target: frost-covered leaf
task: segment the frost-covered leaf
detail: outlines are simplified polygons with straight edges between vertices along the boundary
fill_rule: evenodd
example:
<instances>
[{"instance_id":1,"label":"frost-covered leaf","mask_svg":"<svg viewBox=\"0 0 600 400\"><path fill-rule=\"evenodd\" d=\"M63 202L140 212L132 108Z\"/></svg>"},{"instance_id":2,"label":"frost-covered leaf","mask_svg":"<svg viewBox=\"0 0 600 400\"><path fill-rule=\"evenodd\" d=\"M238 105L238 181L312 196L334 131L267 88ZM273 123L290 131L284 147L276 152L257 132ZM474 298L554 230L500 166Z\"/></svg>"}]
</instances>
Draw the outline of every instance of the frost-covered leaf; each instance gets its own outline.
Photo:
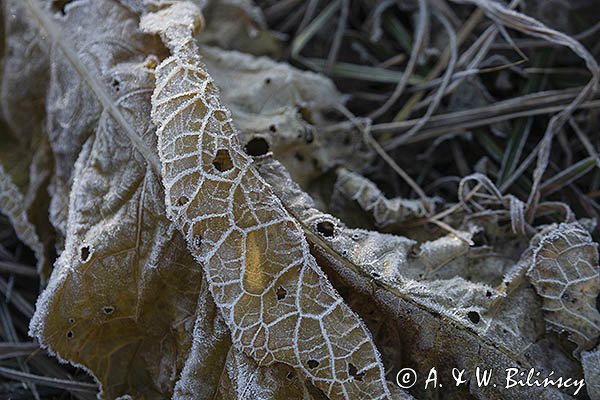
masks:
<instances>
[{"instance_id":1,"label":"frost-covered leaf","mask_svg":"<svg viewBox=\"0 0 600 400\"><path fill-rule=\"evenodd\" d=\"M231 334L212 299L204 279L197 308L197 319L194 327L192 348L175 389L173 399L188 400L216 398L227 400L252 398L261 399L314 399L308 393L303 381L293 371L291 367L281 364L275 364L268 368L260 367L249 356L232 346Z\"/></svg>"},{"instance_id":2,"label":"frost-covered leaf","mask_svg":"<svg viewBox=\"0 0 600 400\"><path fill-rule=\"evenodd\" d=\"M372 152L362 144L361 137L345 131L325 132L321 127L325 122L322 113L342 104L343 99L331 81L325 77L311 72L301 71L285 63L278 63L266 57L257 57L235 51L229 51L201 45L200 51L207 68L221 92L221 100L231 111L233 120L239 130L240 139L248 154L256 156L272 151L275 157L285 165L297 183L305 187L314 179L335 166L341 164L360 169L372 159Z\"/></svg>"},{"instance_id":3,"label":"frost-covered leaf","mask_svg":"<svg viewBox=\"0 0 600 400\"><path fill-rule=\"evenodd\" d=\"M337 173L337 178L334 189L334 195L336 199L356 201L361 208L372 215L375 226L380 228L401 223L409 219L426 217L429 214L422 200L411 200L400 198L389 199L379 190L375 184L366 178L356 173L342 168ZM430 204L435 206L435 200L431 198Z\"/></svg>"},{"instance_id":4,"label":"frost-covered leaf","mask_svg":"<svg viewBox=\"0 0 600 400\"><path fill-rule=\"evenodd\" d=\"M216 304L231 331L234 344L264 367L280 362L290 365L332 399L377 399L390 397L377 351L365 326L341 299L328 282L309 252L308 246L300 228L252 165L252 160L242 151L228 111L220 105L218 91L196 52L192 39L192 32L199 17L198 11L189 3L180 3L144 18L141 25L148 31L160 33L173 54L157 67L152 116L157 125L158 145L166 196L167 214L184 234L190 249L198 261L203 263L206 276Z\"/></svg>"},{"instance_id":5,"label":"frost-covered leaf","mask_svg":"<svg viewBox=\"0 0 600 400\"><path fill-rule=\"evenodd\" d=\"M55 59L47 111L57 162L64 166L60 175L66 188L73 181L71 190L59 195L69 196L68 216L65 248L58 259L48 286L39 299L29 332L62 359L84 368L95 376L108 399L128 394L138 398L169 398L189 350L197 296L201 281L201 269L187 252L184 241L165 216L162 186L143 156L135 150L122 125L98 105L97 95L81 77L92 73L105 85L119 111L138 128L150 146L156 141L149 120L153 73L146 59L148 52L163 48L147 45L158 41L135 31L138 19L115 1L78 1L67 7L65 16L61 17L65 31L54 32L54 40L68 37L53 49ZM72 40L80 44L74 50L82 63L76 66L93 70L77 71L71 60L59 55ZM99 15L104 15L118 25L90 23ZM80 23L89 25L75 37L65 32L76 30ZM131 30L130 43L123 42L121 34L126 27ZM118 91L110 82L118 76ZM68 165L74 156L78 158L75 166ZM85 142L80 152L79 141Z\"/></svg>"},{"instance_id":6,"label":"frost-covered leaf","mask_svg":"<svg viewBox=\"0 0 600 400\"><path fill-rule=\"evenodd\" d=\"M19 239L33 251L38 261L38 266L42 265L45 261L44 247L37 234L35 227L30 221L24 208L25 202L23 196L4 169L0 163L0 212L8 217Z\"/></svg>"},{"instance_id":7,"label":"frost-covered leaf","mask_svg":"<svg viewBox=\"0 0 600 400\"><path fill-rule=\"evenodd\" d=\"M415 259L414 242L397 236L359 229L349 229L334 217L316 210L311 199L295 185L280 164L270 158L262 158L255 161L261 175L269 182L288 210L300 221L317 259L351 307L362 316L373 332L382 332L374 337L386 365L394 373L409 364L418 371L428 371L433 367L438 368L441 378L452 382L451 371L453 367L473 371L477 366L503 372L508 368L524 368L535 367L542 370L554 369L568 376L577 377L579 365L566 355L562 356L547 352L547 348L558 344L544 339L542 315L537 305L535 293L522 278L518 291L509 301L501 289L460 278L418 281L402 276L405 270L416 271L428 264L427 258L444 258L445 246L430 246L431 252L423 253ZM458 387L444 387L445 397L461 399L472 395L478 398L545 399L571 399L570 394L551 388L526 387L508 394L502 386L480 386L472 379L469 385ZM415 393L425 398L431 393L415 386ZM520 264L525 265L528 261L525 257ZM511 327L513 332L503 331ZM451 368L440 368L440 364Z\"/></svg>"},{"instance_id":8,"label":"frost-covered leaf","mask_svg":"<svg viewBox=\"0 0 600 400\"><path fill-rule=\"evenodd\" d=\"M0 101L3 118L10 128L10 132L2 132L8 135L12 134L22 143L28 143L42 131L44 119L44 98L47 90L49 73L48 44L47 38L28 17L19 0L7 0L2 2L2 14L4 18L5 41L0 92Z\"/></svg>"},{"instance_id":9,"label":"frost-covered leaf","mask_svg":"<svg viewBox=\"0 0 600 400\"><path fill-rule=\"evenodd\" d=\"M582 349L588 349L593 346L600 335L600 314L596 306L600 288L597 244L593 242L589 233L576 223L562 224L548 232L543 236L534 252L533 264L527 273L538 293L543 299L543 309L548 328L560 332L567 331L570 340L577 344L577 353Z\"/></svg>"},{"instance_id":10,"label":"frost-covered leaf","mask_svg":"<svg viewBox=\"0 0 600 400\"><path fill-rule=\"evenodd\" d=\"M47 115L46 127L54 155L55 172L50 189L52 200L50 210L51 221L59 231L65 234L69 201L68 197L72 182L74 165L84 143L97 127L103 108L99 97L103 95L94 90L90 77L102 85L104 93L108 96L119 96L123 93L121 71L117 65L128 62L143 62L150 52L160 56L162 48L159 41L151 36L142 34L137 27L138 16L115 1L84 1L69 2L65 7L65 15L58 14L54 15L54 23L62 29L54 31L51 55L51 71L46 103ZM66 51L72 52L76 58L75 61L64 55ZM99 19L107 23L98 24ZM148 132L139 131L140 136Z\"/></svg>"},{"instance_id":11,"label":"frost-covered leaf","mask_svg":"<svg viewBox=\"0 0 600 400\"><path fill-rule=\"evenodd\" d=\"M600 346L599 346L589 351L585 351L581 353L581 358L586 384L587 393L592 400L600 398Z\"/></svg>"},{"instance_id":12,"label":"frost-covered leaf","mask_svg":"<svg viewBox=\"0 0 600 400\"><path fill-rule=\"evenodd\" d=\"M93 134L86 142L73 171L74 181L70 196L68 227L65 249L56 262L49 286L40 297L31 324L31 333L60 357L85 368L93 374L101 385L107 399L127 394L139 398L164 398L170 396L191 345L191 336L197 297L201 281L201 267L196 264L185 248L185 242L164 215L162 187L145 160L132 146L115 120L103 113ZM120 65L121 89L116 101L142 131L148 130L152 73L143 63ZM147 135L147 140L153 140L153 135Z\"/></svg>"},{"instance_id":13,"label":"frost-covered leaf","mask_svg":"<svg viewBox=\"0 0 600 400\"><path fill-rule=\"evenodd\" d=\"M278 55L281 51L281 46L278 40L267 28L262 11L252 0L208 0L202 11L205 16L206 25L198 39L200 43L216 46L225 49L241 50L247 53L258 55Z\"/></svg>"},{"instance_id":14,"label":"frost-covered leaf","mask_svg":"<svg viewBox=\"0 0 600 400\"><path fill-rule=\"evenodd\" d=\"M20 194L19 206L34 226L34 230L43 246L43 252L36 248L37 265L43 281L48 277L49 265L45 256L53 240L53 234L47 215L48 201L47 188L52 170L52 157L48 140L43 129L45 120L44 105L49 73L48 40L30 20L18 1L6 1L1 4L4 21L4 54L2 66L0 97L2 120L0 124L0 163Z\"/></svg>"}]
</instances>

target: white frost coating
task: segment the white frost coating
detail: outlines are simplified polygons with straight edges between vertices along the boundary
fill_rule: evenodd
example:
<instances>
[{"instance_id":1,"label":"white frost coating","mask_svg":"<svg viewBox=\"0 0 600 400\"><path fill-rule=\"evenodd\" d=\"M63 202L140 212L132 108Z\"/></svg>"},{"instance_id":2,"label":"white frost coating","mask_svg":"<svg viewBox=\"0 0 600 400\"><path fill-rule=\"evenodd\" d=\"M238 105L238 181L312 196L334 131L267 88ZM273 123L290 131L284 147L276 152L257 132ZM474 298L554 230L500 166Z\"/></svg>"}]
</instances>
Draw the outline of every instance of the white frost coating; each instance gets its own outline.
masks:
<instances>
[{"instance_id":1,"label":"white frost coating","mask_svg":"<svg viewBox=\"0 0 600 400\"><path fill-rule=\"evenodd\" d=\"M97 396L98 400L103 398L103 392L101 383L91 369L88 368L84 365L62 357L46 340L44 336L44 330L45 320L52 317L50 304L57 290L64 282L68 277L71 268L68 263L68 251L63 251L59 257L55 261L52 275L47 286L38 297L36 304L36 310L30 321L29 326L28 335L33 338L36 338L41 348L48 352L48 354L57 358L60 363L69 364L81 369L94 379L95 383L98 384L99 390ZM81 165L88 155L91 148L91 143L87 142L84 146L76 163L75 169L81 168ZM73 232L75 225L74 223L68 223L69 230ZM73 246L72 239L67 241L67 246ZM67 238L73 238L74 235L67 235ZM71 197L70 204L74 201Z\"/></svg>"},{"instance_id":2,"label":"white frost coating","mask_svg":"<svg viewBox=\"0 0 600 400\"><path fill-rule=\"evenodd\" d=\"M290 173L295 181L303 187L326 171L343 164L353 169L360 169L371 161L373 152L362 143L361 136L344 130L330 131L318 127L329 125L324 116L324 111L333 109L343 103L343 97L327 77L297 69L286 63L276 62L266 57L257 57L236 51L224 50L216 47L200 46L199 51L207 70L220 90L220 99L230 110L242 144L265 141L268 148Z\"/></svg>"},{"instance_id":3,"label":"white frost coating","mask_svg":"<svg viewBox=\"0 0 600 400\"><path fill-rule=\"evenodd\" d=\"M582 352L581 357L582 364L586 385L587 392L591 400L592 399L600 399L600 344L592 350L588 352Z\"/></svg>"},{"instance_id":4,"label":"white frost coating","mask_svg":"<svg viewBox=\"0 0 600 400\"><path fill-rule=\"evenodd\" d=\"M403 359L411 359L419 363L433 364L462 365L469 371L477 367L503 371L507 368L528 365L556 371L556 375L569 376L575 366L572 357L563 357L547 350L549 344L540 345L538 326L544 326L534 291L523 283L508 296L499 290L477 282L468 282L461 278L417 282L393 272L415 270L428 263L419 259L447 253L442 246L431 246L433 252L405 257L413 242L407 239L377 232L348 228L332 216L316 210L313 200L295 184L279 163L271 158L265 157L256 161L260 174L269 182L287 208L306 228L315 253L324 259L324 264L335 270L341 280L351 288L351 300L366 313L383 313L386 328L396 332ZM561 399L569 397L552 388L526 387L508 397L512 399ZM476 398L505 398L508 392L500 385L479 386L472 380L468 391ZM334 236L325 236L318 232L318 223L325 220L334 224ZM518 266L531 265L531 255L527 251ZM390 243L396 243L396 254L390 251ZM473 320L475 314L468 313L478 313L480 321ZM388 269L387 262L397 266Z\"/></svg>"},{"instance_id":5,"label":"white frost coating","mask_svg":"<svg viewBox=\"0 0 600 400\"><path fill-rule=\"evenodd\" d=\"M382 227L399 223L411 218L422 218L427 216L427 210L422 200L414 200L399 198L387 199L375 184L363 176L344 169L339 169L337 176L337 180L334 187L334 196L341 196L357 202L363 210L372 213L376 227ZM436 199L430 199L431 206L435 205Z\"/></svg>"},{"instance_id":6,"label":"white frost coating","mask_svg":"<svg viewBox=\"0 0 600 400\"><path fill-rule=\"evenodd\" d=\"M560 332L566 330L569 334L569 339L578 345L575 354L579 353L583 349L588 349L595 344L597 339L600 335L600 314L596 307L596 300L600 292L600 282L597 244L593 242L589 233L576 223L563 223L543 237L534 252L534 262L527 274L539 295L543 298L542 308L544 313L548 328Z\"/></svg>"},{"instance_id":7,"label":"white frost coating","mask_svg":"<svg viewBox=\"0 0 600 400\"><path fill-rule=\"evenodd\" d=\"M31 249L32 249L36 257L38 269L45 263L44 247L37 234L35 228L29 220L24 207L26 203L21 193L12 181L10 177L5 171L0 163L0 213L5 214L9 219L19 239Z\"/></svg>"},{"instance_id":8,"label":"white frost coating","mask_svg":"<svg viewBox=\"0 0 600 400\"><path fill-rule=\"evenodd\" d=\"M250 158L242 152L228 110L221 106L218 91L199 58L191 33L201 24L199 10L190 3L182 2L145 17L141 22L142 30L160 34L173 55L161 63L156 71L156 88L154 92L152 118L157 125L158 145L166 196L167 214L177 225L187 239L188 246L198 261L202 262L212 295L232 334L234 344L264 366L279 362L291 365L332 399L391 399L379 355L365 326L333 289L309 252L308 245L298 224L285 210L271 188L256 171ZM353 376L350 371L355 369L360 375ZM188 132L197 132L196 136L189 136Z\"/></svg>"}]
</instances>

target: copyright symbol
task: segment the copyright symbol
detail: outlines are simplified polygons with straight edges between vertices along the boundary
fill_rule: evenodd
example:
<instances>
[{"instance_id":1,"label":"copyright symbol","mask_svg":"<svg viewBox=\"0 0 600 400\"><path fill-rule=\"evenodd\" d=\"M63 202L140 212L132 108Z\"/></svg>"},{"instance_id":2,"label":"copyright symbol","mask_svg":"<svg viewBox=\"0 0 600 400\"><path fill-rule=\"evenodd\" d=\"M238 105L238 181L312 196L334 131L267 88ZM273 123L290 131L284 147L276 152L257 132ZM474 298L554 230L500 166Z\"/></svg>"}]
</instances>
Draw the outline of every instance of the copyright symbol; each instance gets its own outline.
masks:
<instances>
[{"instance_id":1,"label":"copyright symbol","mask_svg":"<svg viewBox=\"0 0 600 400\"><path fill-rule=\"evenodd\" d=\"M396 379L398 386L404 389L408 389L412 387L416 384L417 380L417 374L414 369L408 368L404 368L397 373Z\"/></svg>"}]
</instances>

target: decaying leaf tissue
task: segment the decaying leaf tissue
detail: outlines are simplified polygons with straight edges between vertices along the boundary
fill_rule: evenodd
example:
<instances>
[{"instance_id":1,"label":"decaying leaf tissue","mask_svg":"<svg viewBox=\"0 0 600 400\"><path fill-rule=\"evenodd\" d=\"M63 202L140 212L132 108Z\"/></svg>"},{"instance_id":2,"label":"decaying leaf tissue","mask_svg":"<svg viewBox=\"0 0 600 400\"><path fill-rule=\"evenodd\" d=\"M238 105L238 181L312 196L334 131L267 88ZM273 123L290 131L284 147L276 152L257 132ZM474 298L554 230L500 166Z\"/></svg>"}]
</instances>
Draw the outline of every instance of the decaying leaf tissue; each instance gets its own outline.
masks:
<instances>
[{"instance_id":1,"label":"decaying leaf tissue","mask_svg":"<svg viewBox=\"0 0 600 400\"><path fill-rule=\"evenodd\" d=\"M1 0L0 129L0 398L15 399L565 399L600 400L600 275L597 220L600 212L599 9L593 0L151 0Z\"/></svg>"}]
</instances>

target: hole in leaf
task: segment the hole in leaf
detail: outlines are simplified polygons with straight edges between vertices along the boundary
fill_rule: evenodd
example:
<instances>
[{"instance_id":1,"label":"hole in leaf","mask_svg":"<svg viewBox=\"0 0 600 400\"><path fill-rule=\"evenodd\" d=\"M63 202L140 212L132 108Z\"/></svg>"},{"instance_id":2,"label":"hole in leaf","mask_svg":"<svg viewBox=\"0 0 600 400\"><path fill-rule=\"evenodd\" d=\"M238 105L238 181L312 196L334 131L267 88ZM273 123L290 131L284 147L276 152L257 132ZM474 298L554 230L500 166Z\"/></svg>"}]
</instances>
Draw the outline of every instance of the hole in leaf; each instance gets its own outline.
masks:
<instances>
[{"instance_id":1,"label":"hole in leaf","mask_svg":"<svg viewBox=\"0 0 600 400\"><path fill-rule=\"evenodd\" d=\"M103 307L103 312L108 315L113 313L115 309L114 307L110 306L107 306Z\"/></svg>"},{"instance_id":2,"label":"hole in leaf","mask_svg":"<svg viewBox=\"0 0 600 400\"><path fill-rule=\"evenodd\" d=\"M302 119L310 124L313 124L312 113L310 109L306 107L300 107L298 110L299 113Z\"/></svg>"},{"instance_id":3,"label":"hole in leaf","mask_svg":"<svg viewBox=\"0 0 600 400\"><path fill-rule=\"evenodd\" d=\"M268 85L269 84L272 82L271 78L266 78L264 82Z\"/></svg>"},{"instance_id":4,"label":"hole in leaf","mask_svg":"<svg viewBox=\"0 0 600 400\"><path fill-rule=\"evenodd\" d=\"M269 130L274 133L278 131L277 130L276 126L272 124L272 125L269 126Z\"/></svg>"},{"instance_id":5,"label":"hole in leaf","mask_svg":"<svg viewBox=\"0 0 600 400\"><path fill-rule=\"evenodd\" d=\"M378 273L373 271L372 273L371 271L371 275L374 279L378 279L382 276Z\"/></svg>"},{"instance_id":6,"label":"hole in leaf","mask_svg":"<svg viewBox=\"0 0 600 400\"><path fill-rule=\"evenodd\" d=\"M80 250L80 257L81 261L85 263L85 262L89 261L89 260L91 256L91 249L89 245L85 245L87 246L82 246Z\"/></svg>"},{"instance_id":7,"label":"hole in leaf","mask_svg":"<svg viewBox=\"0 0 600 400\"><path fill-rule=\"evenodd\" d=\"M482 231L478 231L472 236L473 247L480 247L485 245L486 244L486 240L483 232Z\"/></svg>"},{"instance_id":8,"label":"hole in leaf","mask_svg":"<svg viewBox=\"0 0 600 400\"><path fill-rule=\"evenodd\" d=\"M562 331L558 333L558 341L563 351L568 354L572 354L576 349L577 348L577 344L573 342L573 341L569 339L570 334L567 330L562 330Z\"/></svg>"},{"instance_id":9,"label":"hole in leaf","mask_svg":"<svg viewBox=\"0 0 600 400\"><path fill-rule=\"evenodd\" d=\"M245 150L247 154L254 157L259 156L266 154L269 150L269 145L266 139L261 137L254 137L245 145Z\"/></svg>"},{"instance_id":10,"label":"hole in leaf","mask_svg":"<svg viewBox=\"0 0 600 400\"><path fill-rule=\"evenodd\" d=\"M478 312L474 311L469 311L467 315L469 319L472 323L477 324L480 322L480 316Z\"/></svg>"},{"instance_id":11,"label":"hole in leaf","mask_svg":"<svg viewBox=\"0 0 600 400\"><path fill-rule=\"evenodd\" d=\"M176 203L179 206L183 206L189 202L189 200L186 196L183 196L179 197Z\"/></svg>"},{"instance_id":12,"label":"hole in leaf","mask_svg":"<svg viewBox=\"0 0 600 400\"><path fill-rule=\"evenodd\" d=\"M219 149L217 152L213 161L213 165L218 171L223 172L227 171L233 168L233 163L230 156L229 152L225 149Z\"/></svg>"},{"instance_id":13,"label":"hole in leaf","mask_svg":"<svg viewBox=\"0 0 600 400\"><path fill-rule=\"evenodd\" d=\"M73 331L69 330L66 335L69 339L73 338L74 334Z\"/></svg>"},{"instance_id":14,"label":"hole in leaf","mask_svg":"<svg viewBox=\"0 0 600 400\"><path fill-rule=\"evenodd\" d=\"M112 83L111 84L114 89L118 92L120 89L120 81L117 79L113 79Z\"/></svg>"},{"instance_id":15,"label":"hole in leaf","mask_svg":"<svg viewBox=\"0 0 600 400\"><path fill-rule=\"evenodd\" d=\"M75 319L71 317L71 318L68 319L68 321L70 324L74 324L75 323Z\"/></svg>"},{"instance_id":16,"label":"hole in leaf","mask_svg":"<svg viewBox=\"0 0 600 400\"><path fill-rule=\"evenodd\" d=\"M311 369L313 369L319 366L319 362L315 360L312 359L307 361L307 366Z\"/></svg>"},{"instance_id":17,"label":"hole in leaf","mask_svg":"<svg viewBox=\"0 0 600 400\"><path fill-rule=\"evenodd\" d=\"M492 293L488 290L485 295L487 296L485 297L491 297L492 295Z\"/></svg>"},{"instance_id":18,"label":"hole in leaf","mask_svg":"<svg viewBox=\"0 0 600 400\"><path fill-rule=\"evenodd\" d=\"M350 376L359 381L363 381L362 380L365 374L365 372L363 372L359 373L358 370L354 364L350 363L349 362L348 368L348 372Z\"/></svg>"},{"instance_id":19,"label":"hole in leaf","mask_svg":"<svg viewBox=\"0 0 600 400\"><path fill-rule=\"evenodd\" d=\"M65 15L66 14L65 9L66 5L73 1L74 0L54 0L52 3L51 7L54 12L59 12L63 15Z\"/></svg>"},{"instance_id":20,"label":"hole in leaf","mask_svg":"<svg viewBox=\"0 0 600 400\"><path fill-rule=\"evenodd\" d=\"M306 142L307 143L309 144L313 142L314 138L313 130L312 129L307 127L305 130L305 134L304 134Z\"/></svg>"},{"instance_id":21,"label":"hole in leaf","mask_svg":"<svg viewBox=\"0 0 600 400\"><path fill-rule=\"evenodd\" d=\"M334 234L335 228L334 224L330 221L322 221L317 224L317 231L326 237L332 237Z\"/></svg>"},{"instance_id":22,"label":"hole in leaf","mask_svg":"<svg viewBox=\"0 0 600 400\"><path fill-rule=\"evenodd\" d=\"M202 237L199 235L195 235L192 242L195 248L199 249L201 246L202 241Z\"/></svg>"},{"instance_id":23,"label":"hole in leaf","mask_svg":"<svg viewBox=\"0 0 600 400\"><path fill-rule=\"evenodd\" d=\"M280 286L277 290L276 293L277 300L282 300L287 296L287 292L284 288Z\"/></svg>"}]
</instances>

